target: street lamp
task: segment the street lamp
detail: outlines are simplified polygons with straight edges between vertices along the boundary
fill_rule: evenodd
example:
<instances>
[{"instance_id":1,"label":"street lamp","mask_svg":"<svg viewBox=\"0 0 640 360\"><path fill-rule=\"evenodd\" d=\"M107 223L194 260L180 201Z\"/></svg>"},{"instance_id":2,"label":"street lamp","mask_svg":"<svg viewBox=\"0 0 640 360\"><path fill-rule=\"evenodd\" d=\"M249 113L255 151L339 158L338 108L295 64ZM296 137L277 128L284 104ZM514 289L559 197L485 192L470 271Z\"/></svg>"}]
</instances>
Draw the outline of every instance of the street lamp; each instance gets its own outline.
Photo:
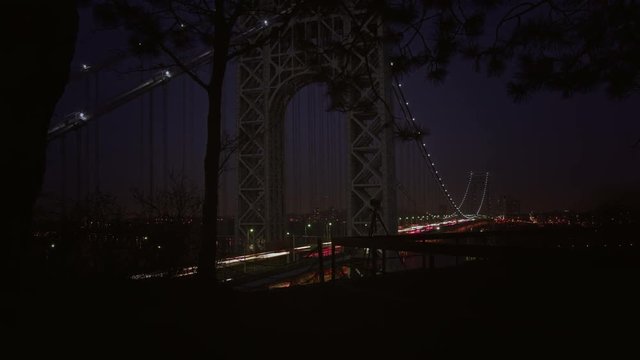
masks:
<instances>
[{"instance_id":1,"label":"street lamp","mask_svg":"<svg viewBox=\"0 0 640 360\"><path fill-rule=\"evenodd\" d=\"M254 230L252 227L249 231L247 242L249 246L250 249L253 249L254 245L252 242L253 241L252 237ZM246 250L245 253L246 255Z\"/></svg>"},{"instance_id":2,"label":"street lamp","mask_svg":"<svg viewBox=\"0 0 640 360\"><path fill-rule=\"evenodd\" d=\"M325 230L325 235L328 241L332 240L331 239L331 232L332 222L330 222L326 225Z\"/></svg>"},{"instance_id":3,"label":"street lamp","mask_svg":"<svg viewBox=\"0 0 640 360\"><path fill-rule=\"evenodd\" d=\"M309 229L311 228L311 224L309 222L305 228L304 229L304 233L306 237L307 235L307 230L309 227Z\"/></svg>"},{"instance_id":4,"label":"street lamp","mask_svg":"<svg viewBox=\"0 0 640 360\"><path fill-rule=\"evenodd\" d=\"M295 262L295 238L290 232L286 232L286 237L292 236L291 237L291 244L292 244L290 253L290 257L288 257L288 259L290 258L292 262Z\"/></svg>"},{"instance_id":5,"label":"street lamp","mask_svg":"<svg viewBox=\"0 0 640 360\"><path fill-rule=\"evenodd\" d=\"M247 271L247 269L246 256L247 256L249 243L251 239L251 235L253 234L254 230L253 228L250 228L248 233L247 235L247 239L245 243L244 250L244 258L242 262L243 264L244 273L248 272Z\"/></svg>"}]
</instances>

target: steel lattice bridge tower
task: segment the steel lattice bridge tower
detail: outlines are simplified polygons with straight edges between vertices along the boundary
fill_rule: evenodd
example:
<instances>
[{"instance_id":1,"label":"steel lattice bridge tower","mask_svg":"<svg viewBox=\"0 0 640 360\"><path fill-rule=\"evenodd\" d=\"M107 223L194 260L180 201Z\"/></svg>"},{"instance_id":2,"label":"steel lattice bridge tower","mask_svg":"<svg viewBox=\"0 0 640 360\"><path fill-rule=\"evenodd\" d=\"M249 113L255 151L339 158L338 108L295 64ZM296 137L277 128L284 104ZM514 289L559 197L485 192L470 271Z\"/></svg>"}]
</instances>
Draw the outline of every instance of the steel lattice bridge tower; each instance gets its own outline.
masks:
<instances>
[{"instance_id":1,"label":"steel lattice bridge tower","mask_svg":"<svg viewBox=\"0 0 640 360\"><path fill-rule=\"evenodd\" d=\"M348 128L348 170L347 235L364 235L371 220L372 209L369 201L376 198L381 204L380 214L388 229L397 230L394 155L392 118L387 104L391 104L391 81L386 53L381 40L384 30L381 20L369 11L358 10L351 1L346 3L350 10L342 13L337 8L335 14L309 14L295 17L279 34L277 40L269 41L255 51L240 57L238 65L238 132L239 138L237 239L249 239L253 243L264 243L266 248L276 248L284 245L285 232L284 131L285 110L290 99L304 86L340 76L366 79L349 93L349 104L363 104L345 110L345 124ZM350 44L349 51L340 54L330 49L332 43ZM263 21L256 16L247 16L242 22L247 28Z\"/></svg>"}]
</instances>

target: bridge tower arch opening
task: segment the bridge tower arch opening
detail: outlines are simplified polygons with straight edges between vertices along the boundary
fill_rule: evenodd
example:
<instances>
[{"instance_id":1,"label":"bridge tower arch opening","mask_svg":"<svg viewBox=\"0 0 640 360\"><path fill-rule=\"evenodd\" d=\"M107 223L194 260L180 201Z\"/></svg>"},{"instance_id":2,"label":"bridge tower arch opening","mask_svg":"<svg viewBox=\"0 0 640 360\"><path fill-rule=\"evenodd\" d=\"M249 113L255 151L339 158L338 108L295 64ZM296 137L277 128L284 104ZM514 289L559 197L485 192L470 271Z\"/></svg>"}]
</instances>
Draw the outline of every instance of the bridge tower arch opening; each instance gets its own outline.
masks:
<instances>
[{"instance_id":1,"label":"bridge tower arch opening","mask_svg":"<svg viewBox=\"0 0 640 360\"><path fill-rule=\"evenodd\" d=\"M239 58L237 95L238 111L238 207L236 237L242 243L252 245L254 249L274 249L288 246L285 238L284 119L287 103L301 88L312 83L325 82L337 89L331 101L345 113L344 122L347 129L347 180L347 235L366 235L371 218L371 199L378 199L381 204L380 214L390 232L397 230L393 129L393 124L389 107L391 103L390 78L387 55L382 40L384 26L379 16L354 8L348 13L323 14L313 13L296 17L278 35L277 40L270 41ZM242 23L248 28L261 21L257 16L247 16ZM336 44L342 44L342 51L338 51Z\"/></svg>"},{"instance_id":2,"label":"bridge tower arch opening","mask_svg":"<svg viewBox=\"0 0 640 360\"><path fill-rule=\"evenodd\" d=\"M347 187L347 129L344 113L332 109L325 84L312 83L299 89L288 102L284 118L284 191L285 199L286 229L291 245L298 244L302 245L311 239L300 239L301 236L342 236L346 234L346 224L340 220L345 220Z\"/></svg>"}]
</instances>

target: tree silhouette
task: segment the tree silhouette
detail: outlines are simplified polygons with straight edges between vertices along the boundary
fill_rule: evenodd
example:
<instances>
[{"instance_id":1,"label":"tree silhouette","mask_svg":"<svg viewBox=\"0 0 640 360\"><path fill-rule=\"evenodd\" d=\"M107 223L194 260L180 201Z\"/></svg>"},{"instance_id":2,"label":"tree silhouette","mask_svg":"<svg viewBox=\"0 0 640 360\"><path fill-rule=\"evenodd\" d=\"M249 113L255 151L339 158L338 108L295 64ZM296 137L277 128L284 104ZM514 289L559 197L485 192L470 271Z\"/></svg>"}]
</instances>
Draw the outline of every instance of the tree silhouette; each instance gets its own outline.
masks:
<instances>
[{"instance_id":1,"label":"tree silhouette","mask_svg":"<svg viewBox=\"0 0 640 360\"><path fill-rule=\"evenodd\" d=\"M528 1L461 1L457 0L425 1L419 2L401 2L406 6L404 10L411 19L408 26L397 28L396 36L403 38L396 62L396 71L405 71L423 66L429 79L436 82L443 81L447 74L448 66L453 56L460 55L475 62L475 69L491 76L500 76L512 67L513 74L508 83L508 92L517 102L537 91L560 91L564 96L596 90L603 85L610 97L621 98L640 91L640 3L629 1L552 0Z\"/></svg>"},{"instance_id":2,"label":"tree silhouette","mask_svg":"<svg viewBox=\"0 0 640 360\"><path fill-rule=\"evenodd\" d=\"M168 187L156 194L146 194L138 189L133 189L133 196L136 201L141 206L142 212L142 216L151 219L156 219L161 218L171 222L182 223L191 223L195 217L200 215L202 204L202 200L200 195L200 191L183 173L170 173Z\"/></svg>"}]
</instances>

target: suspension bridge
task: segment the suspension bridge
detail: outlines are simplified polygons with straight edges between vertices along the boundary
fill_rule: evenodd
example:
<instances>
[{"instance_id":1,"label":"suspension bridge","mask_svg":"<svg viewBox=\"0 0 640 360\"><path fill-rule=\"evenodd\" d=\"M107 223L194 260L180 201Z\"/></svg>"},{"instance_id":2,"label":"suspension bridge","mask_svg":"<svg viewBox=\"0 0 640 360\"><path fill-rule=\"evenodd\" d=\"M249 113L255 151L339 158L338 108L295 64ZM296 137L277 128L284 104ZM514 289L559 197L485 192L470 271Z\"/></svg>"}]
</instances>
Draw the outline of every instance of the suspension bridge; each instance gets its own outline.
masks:
<instances>
[{"instance_id":1,"label":"suspension bridge","mask_svg":"<svg viewBox=\"0 0 640 360\"><path fill-rule=\"evenodd\" d=\"M240 256L288 247L293 237L364 235L370 233L373 200L382 203L378 213L384 226L376 232L426 231L460 221L473 221L483 217L489 186L489 172L470 172L464 195L453 194L436 162L437 149L432 149L424 132L429 120L412 112L400 74L396 74L388 53L377 41L385 27L376 16L363 17L364 27L345 14L338 13L327 17L308 16L297 18L281 30L278 40L265 45L253 53L244 55L231 64L238 82L228 84L223 103L223 132L227 134L233 151L227 167L221 171L219 213L233 218L233 234L228 233L230 252ZM176 175L201 178L205 108L204 99L179 67L144 69L119 79L129 87L115 91L107 79L115 77L107 71L116 63L140 61L123 54L119 59L109 58L101 64L82 64L72 78L71 86L84 94L84 103L53 121L48 134L50 155L58 169L49 172L59 177L50 181L64 203L74 198L79 202L95 193L114 192L110 187L138 189L138 199L157 209L159 201L171 202L171 194L176 197ZM328 96L327 84L317 83L319 73L330 79L346 72L368 75L369 82L356 88L358 99L369 106L329 112L336 101ZM317 50L345 37L356 26L371 32L370 39L354 47L350 59ZM252 14L243 20L238 37L249 38L278 24L281 14L265 19ZM199 72L211 60L213 53L207 49L186 63L188 69ZM297 46L300 42L315 43L316 53ZM159 214L149 221L157 223L171 216ZM139 235L135 241L147 240L147 236Z\"/></svg>"}]
</instances>

